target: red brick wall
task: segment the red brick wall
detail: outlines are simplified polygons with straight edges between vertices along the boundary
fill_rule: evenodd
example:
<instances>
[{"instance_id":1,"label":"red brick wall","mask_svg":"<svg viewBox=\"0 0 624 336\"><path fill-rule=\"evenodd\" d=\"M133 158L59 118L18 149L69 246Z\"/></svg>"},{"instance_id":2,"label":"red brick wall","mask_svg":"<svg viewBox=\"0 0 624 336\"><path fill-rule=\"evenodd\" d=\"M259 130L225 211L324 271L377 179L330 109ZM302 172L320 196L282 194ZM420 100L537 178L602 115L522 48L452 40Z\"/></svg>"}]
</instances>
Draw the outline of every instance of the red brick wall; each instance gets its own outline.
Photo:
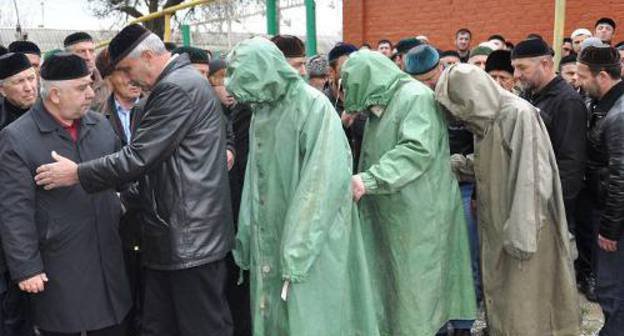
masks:
<instances>
[{"instance_id":1,"label":"red brick wall","mask_svg":"<svg viewBox=\"0 0 624 336\"><path fill-rule=\"evenodd\" d=\"M367 42L374 46L379 39L387 38L395 42L407 36L426 35L433 44L442 49L453 48L455 30L467 26L473 33L473 47L497 32L515 43L523 39L530 33L534 32L542 35L548 42L552 44L555 0L427 0L343 0L343 22L344 40L358 45ZM624 0L567 0L565 33L568 37L574 29L584 27L593 31L595 22L599 17L608 16L614 18L619 25L614 41L624 40Z\"/></svg>"}]
</instances>

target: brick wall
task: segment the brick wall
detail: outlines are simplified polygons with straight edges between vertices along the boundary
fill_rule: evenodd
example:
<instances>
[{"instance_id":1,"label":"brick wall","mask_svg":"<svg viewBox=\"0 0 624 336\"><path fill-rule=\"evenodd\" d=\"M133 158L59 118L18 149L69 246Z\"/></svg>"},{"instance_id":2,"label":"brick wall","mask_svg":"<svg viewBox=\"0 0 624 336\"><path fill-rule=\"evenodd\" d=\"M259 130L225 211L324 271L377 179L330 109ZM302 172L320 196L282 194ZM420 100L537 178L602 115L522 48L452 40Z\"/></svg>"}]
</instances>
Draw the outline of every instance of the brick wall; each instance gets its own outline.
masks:
<instances>
[{"instance_id":1,"label":"brick wall","mask_svg":"<svg viewBox=\"0 0 624 336\"><path fill-rule=\"evenodd\" d=\"M431 0L427 1L417 0L343 0L343 8L344 40L358 45L367 42L374 46L379 39L387 38L395 42L406 36L426 35L433 44L442 49L453 48L455 30L467 26L473 33L473 46L498 33L515 43L523 39L530 33L539 33L552 44L554 16L554 0ZM575 28L584 27L593 31L595 22L599 17L608 16L614 18L619 25L614 41L624 40L624 0L567 0L565 33L567 37Z\"/></svg>"}]
</instances>

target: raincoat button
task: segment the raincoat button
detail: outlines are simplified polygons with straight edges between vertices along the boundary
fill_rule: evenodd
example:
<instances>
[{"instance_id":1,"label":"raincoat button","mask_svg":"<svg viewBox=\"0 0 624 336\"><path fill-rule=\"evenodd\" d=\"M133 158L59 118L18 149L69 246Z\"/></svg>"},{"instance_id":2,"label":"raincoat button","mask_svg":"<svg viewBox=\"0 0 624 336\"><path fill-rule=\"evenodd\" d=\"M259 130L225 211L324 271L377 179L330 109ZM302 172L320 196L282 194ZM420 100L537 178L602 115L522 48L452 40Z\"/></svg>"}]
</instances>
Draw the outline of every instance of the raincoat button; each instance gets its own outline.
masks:
<instances>
[{"instance_id":1,"label":"raincoat button","mask_svg":"<svg viewBox=\"0 0 624 336\"><path fill-rule=\"evenodd\" d=\"M271 270L270 266L266 265L262 267L262 271L265 273L269 273Z\"/></svg>"}]
</instances>

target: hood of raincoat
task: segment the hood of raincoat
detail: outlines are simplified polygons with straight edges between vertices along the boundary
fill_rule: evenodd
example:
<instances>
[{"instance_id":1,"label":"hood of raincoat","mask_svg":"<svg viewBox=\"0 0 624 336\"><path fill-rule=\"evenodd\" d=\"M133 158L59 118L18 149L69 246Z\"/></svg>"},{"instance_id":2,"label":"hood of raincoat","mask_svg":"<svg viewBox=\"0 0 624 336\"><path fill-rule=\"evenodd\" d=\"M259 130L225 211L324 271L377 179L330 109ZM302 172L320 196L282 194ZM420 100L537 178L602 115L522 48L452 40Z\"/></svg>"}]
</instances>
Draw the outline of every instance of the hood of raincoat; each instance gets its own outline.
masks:
<instances>
[{"instance_id":1,"label":"hood of raincoat","mask_svg":"<svg viewBox=\"0 0 624 336\"><path fill-rule=\"evenodd\" d=\"M293 85L304 81L301 77L287 62L281 51L270 41L262 37L254 37L238 44L229 54L227 58L228 67L226 81L226 89L240 103L248 103L269 104L281 99Z\"/></svg>"},{"instance_id":2,"label":"hood of raincoat","mask_svg":"<svg viewBox=\"0 0 624 336\"><path fill-rule=\"evenodd\" d=\"M487 128L493 121L500 111L504 101L509 98L512 94L506 91L501 87L485 72L481 69L473 65L465 64L455 64L447 69L442 75L437 83L435 92L437 101L455 118L464 123L474 133L482 136Z\"/></svg>"},{"instance_id":3,"label":"hood of raincoat","mask_svg":"<svg viewBox=\"0 0 624 336\"><path fill-rule=\"evenodd\" d=\"M345 111L352 113L365 110L372 106L387 106L392 98L396 90L403 84L412 80L407 74L403 72L387 57L377 52L363 50L351 54L349 58L343 66L341 72L341 77L345 95L344 104Z\"/></svg>"}]
</instances>

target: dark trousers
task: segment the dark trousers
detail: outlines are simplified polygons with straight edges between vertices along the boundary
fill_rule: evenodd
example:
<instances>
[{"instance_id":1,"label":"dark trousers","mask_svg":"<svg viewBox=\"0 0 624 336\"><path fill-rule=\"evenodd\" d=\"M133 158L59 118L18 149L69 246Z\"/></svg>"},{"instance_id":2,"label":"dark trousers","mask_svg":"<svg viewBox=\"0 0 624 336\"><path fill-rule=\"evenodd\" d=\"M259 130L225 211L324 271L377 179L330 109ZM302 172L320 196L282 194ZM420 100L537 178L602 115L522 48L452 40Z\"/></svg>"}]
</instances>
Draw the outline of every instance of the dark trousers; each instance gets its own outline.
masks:
<instances>
[{"instance_id":1,"label":"dark trousers","mask_svg":"<svg viewBox=\"0 0 624 336\"><path fill-rule=\"evenodd\" d=\"M594 207L591 195L588 189L583 189L579 194L576 203L574 215L574 232L578 254L578 258L575 262L575 267L577 274L577 279L581 280L585 277L594 272L595 264L595 256L597 245L597 237L595 223L592 213Z\"/></svg>"},{"instance_id":2,"label":"dark trousers","mask_svg":"<svg viewBox=\"0 0 624 336\"><path fill-rule=\"evenodd\" d=\"M188 269L169 271L161 271L149 269L145 269L145 298L143 310L143 336L232 336L232 319L225 295L225 288L227 277L227 271L225 259L212 263Z\"/></svg>"},{"instance_id":3,"label":"dark trousers","mask_svg":"<svg viewBox=\"0 0 624 336\"><path fill-rule=\"evenodd\" d=\"M238 282L241 270L235 263L233 257L230 253L226 259L228 268L228 280L226 288L226 295L232 316L234 328L234 336L251 336L251 315L250 292L249 281L245 281L239 285ZM245 270L245 279L249 279L249 273Z\"/></svg>"},{"instance_id":4,"label":"dark trousers","mask_svg":"<svg viewBox=\"0 0 624 336\"><path fill-rule=\"evenodd\" d=\"M124 323L120 325L113 326L93 331L87 331L86 334L88 336L126 336L126 327ZM41 336L81 336L81 333L65 333L49 332L40 330Z\"/></svg>"},{"instance_id":5,"label":"dark trousers","mask_svg":"<svg viewBox=\"0 0 624 336\"><path fill-rule=\"evenodd\" d=\"M141 252L130 249L126 249L124 252L124 259L127 273L130 284L133 305L128 315L127 320L128 334L132 336L138 336L141 330L142 320L141 321L142 314L144 291L144 284L143 269L141 263Z\"/></svg>"},{"instance_id":6,"label":"dark trousers","mask_svg":"<svg viewBox=\"0 0 624 336\"><path fill-rule=\"evenodd\" d=\"M13 283L9 278L8 273L0 276L6 276L7 280L7 290L0 301L2 304L1 314L2 330L0 330L0 335L5 336L34 336L34 329L30 313L29 302L30 304L29 298L27 293L20 290L17 284Z\"/></svg>"},{"instance_id":7,"label":"dark trousers","mask_svg":"<svg viewBox=\"0 0 624 336\"><path fill-rule=\"evenodd\" d=\"M618 250L615 252L607 252L598 247L595 251L596 263L595 271L597 276L597 280L596 293L605 318L605 322L599 334L601 336L621 336L624 329L624 271L624 237L618 243ZM599 227L601 211L594 211L593 217L595 228Z\"/></svg>"}]
</instances>

